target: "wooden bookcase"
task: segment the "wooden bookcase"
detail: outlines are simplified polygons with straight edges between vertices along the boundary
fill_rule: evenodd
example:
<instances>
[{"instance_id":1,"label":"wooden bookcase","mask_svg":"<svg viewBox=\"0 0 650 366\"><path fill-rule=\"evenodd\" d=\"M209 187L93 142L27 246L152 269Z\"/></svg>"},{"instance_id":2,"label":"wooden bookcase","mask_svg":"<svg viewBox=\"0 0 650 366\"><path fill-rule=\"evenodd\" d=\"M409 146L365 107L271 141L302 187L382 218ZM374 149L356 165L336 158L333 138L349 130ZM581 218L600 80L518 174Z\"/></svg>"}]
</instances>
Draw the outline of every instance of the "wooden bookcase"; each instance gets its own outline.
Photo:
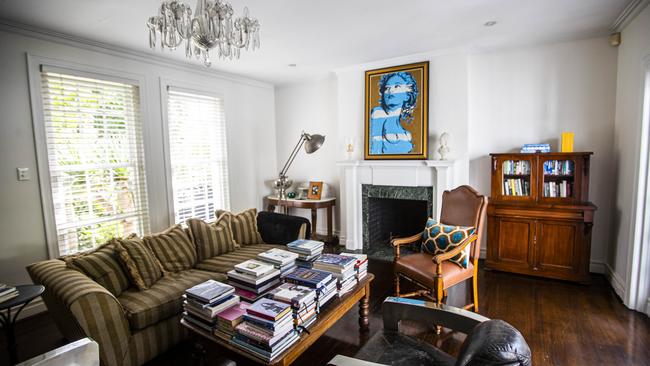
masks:
<instances>
[{"instance_id":1,"label":"wooden bookcase","mask_svg":"<svg viewBox=\"0 0 650 366\"><path fill-rule=\"evenodd\" d=\"M491 154L491 196L488 208L488 235L486 268L551 278L575 281L585 283L589 282L591 231L596 207L588 200L589 180L589 163L592 152L578 152L574 153Z\"/></svg>"}]
</instances>

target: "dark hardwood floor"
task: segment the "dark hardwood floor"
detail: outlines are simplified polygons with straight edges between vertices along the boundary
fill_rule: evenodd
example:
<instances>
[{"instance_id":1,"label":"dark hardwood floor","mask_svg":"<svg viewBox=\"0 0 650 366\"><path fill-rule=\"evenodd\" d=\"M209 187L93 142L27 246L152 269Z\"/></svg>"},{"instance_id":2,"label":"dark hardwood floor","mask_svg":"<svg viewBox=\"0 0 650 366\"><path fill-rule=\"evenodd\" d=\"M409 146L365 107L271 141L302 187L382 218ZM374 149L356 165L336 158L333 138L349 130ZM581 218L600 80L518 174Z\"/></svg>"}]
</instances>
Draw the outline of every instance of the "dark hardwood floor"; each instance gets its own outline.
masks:
<instances>
[{"instance_id":1,"label":"dark hardwood floor","mask_svg":"<svg viewBox=\"0 0 650 366\"><path fill-rule=\"evenodd\" d=\"M645 315L626 309L617 297L602 275L592 275L592 282L589 286L482 270L479 274L480 313L488 317L507 321L522 332L532 351L534 365L650 365L650 319ZM371 301L370 334L362 335L358 332L357 309L352 310L322 337L293 364L302 366L314 366L324 364L337 354L353 356L369 337L381 327L381 301L392 293L392 263L371 260L369 269L376 277L371 290ZM19 347L19 357L23 360L57 347L65 343L50 317L45 313L21 321L16 328ZM456 354L464 338L463 334L444 331L439 337L426 325L408 323L403 328L404 332L430 341L451 354ZM192 347L189 341L152 360L148 365L184 365L189 363ZM462 285L450 291L448 302L452 305L462 305L466 298L466 290ZM216 346L208 349L207 359L209 364L220 356ZM0 337L1 354L0 365L8 364L3 338ZM248 365L247 361L238 359L238 365Z\"/></svg>"}]
</instances>

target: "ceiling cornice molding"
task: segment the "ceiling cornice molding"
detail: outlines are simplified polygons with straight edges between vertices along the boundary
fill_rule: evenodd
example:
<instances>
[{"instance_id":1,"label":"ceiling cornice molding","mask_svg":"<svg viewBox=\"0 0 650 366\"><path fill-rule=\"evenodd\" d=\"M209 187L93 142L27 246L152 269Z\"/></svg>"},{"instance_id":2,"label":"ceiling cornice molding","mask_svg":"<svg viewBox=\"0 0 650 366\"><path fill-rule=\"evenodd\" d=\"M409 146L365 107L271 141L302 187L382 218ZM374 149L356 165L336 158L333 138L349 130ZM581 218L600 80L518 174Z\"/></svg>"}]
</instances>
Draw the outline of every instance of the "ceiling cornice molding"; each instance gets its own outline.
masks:
<instances>
[{"instance_id":1,"label":"ceiling cornice molding","mask_svg":"<svg viewBox=\"0 0 650 366\"><path fill-rule=\"evenodd\" d=\"M206 69L202 66L194 65L183 62L144 52L101 42L73 35L62 33L9 20L0 18L0 31L17 34L38 39L62 44L86 50L96 52L107 54L132 60L161 66L170 67L189 72L209 77L245 84L251 86L267 89L274 89L274 84L234 74L222 72L212 69Z\"/></svg>"},{"instance_id":2,"label":"ceiling cornice molding","mask_svg":"<svg viewBox=\"0 0 650 366\"><path fill-rule=\"evenodd\" d=\"M473 47L469 46L465 46L461 47L449 48L413 54L378 60L331 69L336 75L350 71L367 70L375 69L394 65L414 63L416 59L423 61L446 55L459 54L469 54Z\"/></svg>"},{"instance_id":3,"label":"ceiling cornice molding","mask_svg":"<svg viewBox=\"0 0 650 366\"><path fill-rule=\"evenodd\" d=\"M612 33L619 32L629 24L640 12L644 10L646 6L650 4L650 0L632 0L623 10L619 15L614 22L610 27L610 32Z\"/></svg>"}]
</instances>

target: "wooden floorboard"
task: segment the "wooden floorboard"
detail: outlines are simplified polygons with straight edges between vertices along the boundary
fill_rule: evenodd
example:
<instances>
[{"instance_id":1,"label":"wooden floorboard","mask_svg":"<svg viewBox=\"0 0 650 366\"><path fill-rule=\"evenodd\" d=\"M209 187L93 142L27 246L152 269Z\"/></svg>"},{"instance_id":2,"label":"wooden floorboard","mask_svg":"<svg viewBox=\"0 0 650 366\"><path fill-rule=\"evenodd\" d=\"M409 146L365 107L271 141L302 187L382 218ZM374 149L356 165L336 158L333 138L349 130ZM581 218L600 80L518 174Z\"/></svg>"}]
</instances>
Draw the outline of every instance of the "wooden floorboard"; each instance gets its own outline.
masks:
<instances>
[{"instance_id":1,"label":"wooden floorboard","mask_svg":"<svg viewBox=\"0 0 650 366\"><path fill-rule=\"evenodd\" d=\"M520 330L532 349L534 365L650 365L650 321L646 315L626 309L602 275L592 275L592 284L586 285L480 270L479 272L479 285L480 313L490 318L505 320ZM369 270L377 276L372 283L370 309L370 333L362 336L358 331L358 315L356 307L351 310L293 364L300 366L312 366L324 364L337 354L353 356L369 337L381 327L381 302L392 293L392 266L390 262L370 261ZM55 348L65 343L49 315L45 313L21 321L17 327L19 356L23 360ZM430 341L451 354L457 354L464 338L462 334L446 331L440 336L436 336L428 325L408 323L403 328L404 332ZM192 345L184 342L149 363L158 366L187 364ZM467 299L467 289L461 285L450 291L448 302L452 305L462 305ZM8 365L7 355L4 347L4 338L0 335L0 365ZM218 359L219 352L216 347L208 350L207 362ZM238 360L238 365L247 365L246 361Z\"/></svg>"}]
</instances>

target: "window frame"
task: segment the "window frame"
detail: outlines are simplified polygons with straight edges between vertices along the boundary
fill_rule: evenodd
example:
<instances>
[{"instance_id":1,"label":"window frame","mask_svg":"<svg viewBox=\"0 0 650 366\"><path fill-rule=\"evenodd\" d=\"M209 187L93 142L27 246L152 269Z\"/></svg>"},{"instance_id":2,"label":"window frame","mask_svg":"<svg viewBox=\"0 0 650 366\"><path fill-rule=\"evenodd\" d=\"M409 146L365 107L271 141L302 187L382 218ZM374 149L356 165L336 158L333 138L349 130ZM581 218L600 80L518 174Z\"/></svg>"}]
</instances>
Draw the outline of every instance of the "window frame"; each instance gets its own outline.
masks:
<instances>
[{"instance_id":1,"label":"window frame","mask_svg":"<svg viewBox=\"0 0 650 366\"><path fill-rule=\"evenodd\" d=\"M150 231L152 218L149 202L151 183L148 177L148 157L152 155L149 140L149 118L146 108L147 102L145 77L142 75L89 66L67 61L27 54L27 67L32 117L33 132L36 151L36 163L38 175L38 179L48 256L51 259L61 257L58 243L57 228L51 181L43 104L41 89L41 69L45 68L51 71L77 76L129 84L137 86L140 100L139 110L141 123L143 148L144 152L143 163L145 168L144 179L146 193L143 199L147 201L147 211L146 223ZM149 233L138 233L142 235Z\"/></svg>"},{"instance_id":2,"label":"window frame","mask_svg":"<svg viewBox=\"0 0 650 366\"><path fill-rule=\"evenodd\" d=\"M232 177L231 158L230 133L230 129L228 125L228 105L225 93L217 88L208 88L200 85L172 79L160 78L160 97L162 120L164 165L168 214L168 224L171 226L176 224L175 221L171 159L171 153L169 127L168 104L168 92L170 88L180 91L214 97L222 99L226 130L226 140L227 144L226 149L227 156L226 163L226 169L228 177L228 200L232 203L232 182L230 178Z\"/></svg>"}]
</instances>

